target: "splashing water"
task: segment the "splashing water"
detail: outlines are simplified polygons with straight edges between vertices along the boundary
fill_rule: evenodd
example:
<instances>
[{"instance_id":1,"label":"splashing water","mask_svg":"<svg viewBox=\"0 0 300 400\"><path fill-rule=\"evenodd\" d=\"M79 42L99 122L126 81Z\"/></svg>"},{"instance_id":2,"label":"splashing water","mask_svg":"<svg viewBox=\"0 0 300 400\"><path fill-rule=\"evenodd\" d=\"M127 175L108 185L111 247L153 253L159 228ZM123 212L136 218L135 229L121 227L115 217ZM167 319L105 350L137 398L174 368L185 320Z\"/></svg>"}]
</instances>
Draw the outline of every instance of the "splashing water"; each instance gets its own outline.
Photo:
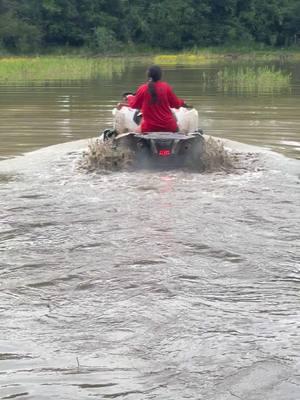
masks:
<instances>
[{"instance_id":1,"label":"splashing water","mask_svg":"<svg viewBox=\"0 0 300 400\"><path fill-rule=\"evenodd\" d=\"M113 147L110 142L101 142L97 140L91 140L86 151L84 151L81 158L78 163L78 169L88 171L86 172L107 171L116 171L132 169L135 161L134 153L128 147ZM235 169L240 169L239 165L245 157L240 154L231 152L228 151L221 140L210 137L205 137L205 148L201 161L201 172L231 171ZM192 163L187 166L187 169L195 170L196 166Z\"/></svg>"}]
</instances>

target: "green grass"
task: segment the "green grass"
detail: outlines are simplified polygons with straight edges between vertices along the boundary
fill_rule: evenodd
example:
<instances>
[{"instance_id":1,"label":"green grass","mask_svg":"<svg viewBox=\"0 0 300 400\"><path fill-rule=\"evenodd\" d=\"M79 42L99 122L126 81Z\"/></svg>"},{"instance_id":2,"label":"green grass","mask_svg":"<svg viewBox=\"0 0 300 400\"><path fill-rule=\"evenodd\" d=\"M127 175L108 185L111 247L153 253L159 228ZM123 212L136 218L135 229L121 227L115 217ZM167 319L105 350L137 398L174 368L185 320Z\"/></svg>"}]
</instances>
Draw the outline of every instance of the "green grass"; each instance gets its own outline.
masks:
<instances>
[{"instance_id":1,"label":"green grass","mask_svg":"<svg viewBox=\"0 0 300 400\"><path fill-rule=\"evenodd\" d=\"M290 89L291 79L292 77L290 73L284 72L279 69L276 70L275 67L261 66L259 67L241 67L235 68L227 67L217 72L217 86L220 91L227 92L231 91L240 92L247 92L264 93L279 92Z\"/></svg>"},{"instance_id":2,"label":"green grass","mask_svg":"<svg viewBox=\"0 0 300 400\"><path fill-rule=\"evenodd\" d=\"M154 56L154 63L161 65L184 65L205 64L210 63L221 58L221 55L214 54L207 51L204 52L194 53L168 54L162 54Z\"/></svg>"},{"instance_id":3,"label":"green grass","mask_svg":"<svg viewBox=\"0 0 300 400\"><path fill-rule=\"evenodd\" d=\"M100 77L107 78L111 78L115 76L121 76L125 68L125 58L110 58L106 57L100 58L93 58L62 56L43 56L39 57L12 57L0 58L0 82L41 81L68 80L79 80L90 79Z\"/></svg>"},{"instance_id":4,"label":"green grass","mask_svg":"<svg viewBox=\"0 0 300 400\"><path fill-rule=\"evenodd\" d=\"M245 62L254 61L279 61L283 62L290 61L300 61L300 48L290 49L271 49L267 48L265 49L241 47L213 47L211 48L196 48L192 50L175 53L165 53L157 54L153 57L156 64L167 65L200 65L214 62L229 61L247 61Z\"/></svg>"},{"instance_id":5,"label":"green grass","mask_svg":"<svg viewBox=\"0 0 300 400\"><path fill-rule=\"evenodd\" d=\"M269 90L276 90L289 87L291 76L273 68L263 67L257 68L253 67L238 67L237 65L248 65L251 57L252 65L257 61L271 61L271 57L279 57L283 60L289 59L291 53L269 52L261 53L257 59L257 53L240 52L238 56L225 49L212 48L203 50L195 49L187 53L146 55L139 55L108 57L77 56L73 55L59 56L5 57L0 58L0 83L31 83L35 82L85 80L101 78L111 79L122 76L126 66L130 63L148 66L152 63L163 65L199 65L213 62L219 64L228 63L228 59L233 60L232 67L225 68L218 73L217 82L219 89L225 90L257 90L261 88ZM300 60L300 52L294 51L292 60L296 60L298 55ZM204 83L209 86L212 82L206 76Z\"/></svg>"}]
</instances>

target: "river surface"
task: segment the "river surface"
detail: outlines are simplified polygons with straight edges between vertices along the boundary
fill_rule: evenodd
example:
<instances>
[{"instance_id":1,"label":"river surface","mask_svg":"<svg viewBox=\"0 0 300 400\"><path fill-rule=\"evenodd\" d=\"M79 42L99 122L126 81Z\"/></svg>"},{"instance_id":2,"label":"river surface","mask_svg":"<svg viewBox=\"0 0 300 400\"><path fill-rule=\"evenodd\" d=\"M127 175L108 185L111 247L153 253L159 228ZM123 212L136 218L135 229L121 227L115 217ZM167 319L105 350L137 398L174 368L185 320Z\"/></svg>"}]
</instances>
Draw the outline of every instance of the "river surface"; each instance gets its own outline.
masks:
<instances>
[{"instance_id":1,"label":"river surface","mask_svg":"<svg viewBox=\"0 0 300 400\"><path fill-rule=\"evenodd\" d=\"M178 92L198 109L201 123L206 133L232 140L224 142L228 149L249 156L243 168L236 171L199 174L182 171L151 172L146 171L87 174L77 170L77 163L89 137L111 124L111 108L118 100L121 92L135 87L144 77L144 68L137 67L126 70L120 79L88 82L0 86L1 145L0 188L0 399L49 400L84 400L88 399L161 400L201 399L210 400L300 400L300 366L299 179L299 73L296 65L289 65L295 74L290 93L253 95L224 94L197 86L197 68L169 68L165 76Z\"/></svg>"}]
</instances>

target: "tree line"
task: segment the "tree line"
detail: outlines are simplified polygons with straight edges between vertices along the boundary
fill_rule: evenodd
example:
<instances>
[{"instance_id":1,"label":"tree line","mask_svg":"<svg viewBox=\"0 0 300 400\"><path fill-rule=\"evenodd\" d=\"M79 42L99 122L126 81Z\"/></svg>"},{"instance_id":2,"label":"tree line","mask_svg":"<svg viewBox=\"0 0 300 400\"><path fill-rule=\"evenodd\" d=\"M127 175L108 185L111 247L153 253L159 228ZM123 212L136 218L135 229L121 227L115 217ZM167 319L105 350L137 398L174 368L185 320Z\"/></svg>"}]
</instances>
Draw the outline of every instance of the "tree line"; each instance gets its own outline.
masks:
<instances>
[{"instance_id":1,"label":"tree line","mask_svg":"<svg viewBox=\"0 0 300 400\"><path fill-rule=\"evenodd\" d=\"M300 40L300 0L294 0L100 0L0 0L0 50L15 53L30 53L52 48L68 46L89 49L96 52L112 52L121 50L126 46L174 50L206 46L250 45L260 44L274 46L288 46Z\"/></svg>"}]
</instances>

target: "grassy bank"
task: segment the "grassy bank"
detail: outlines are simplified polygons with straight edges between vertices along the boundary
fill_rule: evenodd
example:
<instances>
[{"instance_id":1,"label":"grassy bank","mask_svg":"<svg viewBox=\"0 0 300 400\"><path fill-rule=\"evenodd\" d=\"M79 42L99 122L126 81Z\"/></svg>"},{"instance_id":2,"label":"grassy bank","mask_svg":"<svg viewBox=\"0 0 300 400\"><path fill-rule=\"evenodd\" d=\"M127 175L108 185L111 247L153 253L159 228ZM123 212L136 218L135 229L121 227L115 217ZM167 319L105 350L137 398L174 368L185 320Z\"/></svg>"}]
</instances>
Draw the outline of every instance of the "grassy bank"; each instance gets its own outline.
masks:
<instances>
[{"instance_id":1,"label":"grassy bank","mask_svg":"<svg viewBox=\"0 0 300 400\"><path fill-rule=\"evenodd\" d=\"M94 55L87 56L70 54L71 55L56 55L24 57L9 56L0 58L0 82L26 82L64 80L79 80L101 78L106 78L110 79L116 76L121 76L128 62L147 65L154 63L164 66L189 65L199 65L209 63L216 63L221 64L225 61L231 60L233 64L243 62L252 62L260 61L264 62L277 61L300 61L300 49L274 50L252 50L240 48L208 48L204 49L195 49L192 51L174 54L151 53L148 48L145 54L141 54L141 49L136 53L132 52L119 54L114 56Z\"/></svg>"},{"instance_id":2,"label":"grassy bank","mask_svg":"<svg viewBox=\"0 0 300 400\"><path fill-rule=\"evenodd\" d=\"M193 65L225 61L237 61L254 62L259 61L263 62L274 61L284 62L293 61L300 61L300 48L272 49L263 49L240 47L225 47L221 48L211 48L199 49L197 48L192 50L180 52L176 54L172 53L165 53L157 54L153 57L156 64L167 65Z\"/></svg>"},{"instance_id":3,"label":"grassy bank","mask_svg":"<svg viewBox=\"0 0 300 400\"><path fill-rule=\"evenodd\" d=\"M0 81L4 82L37 81L69 80L90 79L99 77L110 78L116 75L119 76L123 73L125 66L125 59L120 57L108 58L109 57L96 58L92 58L68 56L42 56L40 57L6 57L0 59Z\"/></svg>"}]
</instances>

